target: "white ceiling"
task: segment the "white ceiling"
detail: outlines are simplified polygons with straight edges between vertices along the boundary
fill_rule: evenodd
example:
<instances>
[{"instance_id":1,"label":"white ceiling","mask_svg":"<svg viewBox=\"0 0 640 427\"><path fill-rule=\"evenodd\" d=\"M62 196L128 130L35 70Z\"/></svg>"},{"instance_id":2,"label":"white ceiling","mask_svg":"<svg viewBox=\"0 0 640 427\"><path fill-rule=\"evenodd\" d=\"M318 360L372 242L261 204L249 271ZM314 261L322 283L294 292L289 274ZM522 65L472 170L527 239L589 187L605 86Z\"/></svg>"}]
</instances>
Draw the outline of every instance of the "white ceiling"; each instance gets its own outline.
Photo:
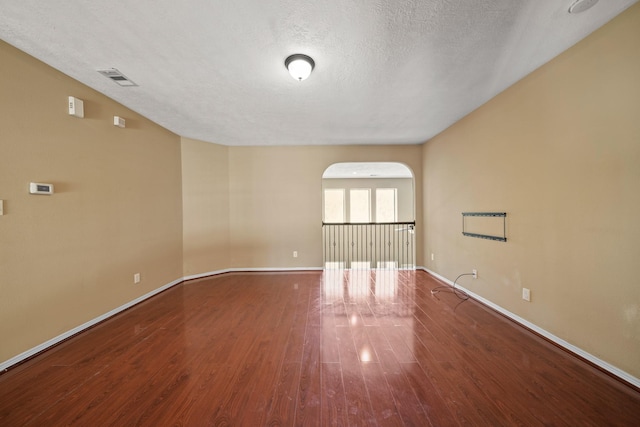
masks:
<instances>
[{"instance_id":1,"label":"white ceiling","mask_svg":"<svg viewBox=\"0 0 640 427\"><path fill-rule=\"evenodd\" d=\"M567 13L573 0L217 0L0 0L0 38L180 135L225 145L412 144L423 143L595 30L638 0L602 0L580 15ZM299 83L289 76L284 66L284 59L295 52L312 56L317 66L309 79ZM122 88L96 71L116 67L139 86Z\"/></svg>"}]
</instances>

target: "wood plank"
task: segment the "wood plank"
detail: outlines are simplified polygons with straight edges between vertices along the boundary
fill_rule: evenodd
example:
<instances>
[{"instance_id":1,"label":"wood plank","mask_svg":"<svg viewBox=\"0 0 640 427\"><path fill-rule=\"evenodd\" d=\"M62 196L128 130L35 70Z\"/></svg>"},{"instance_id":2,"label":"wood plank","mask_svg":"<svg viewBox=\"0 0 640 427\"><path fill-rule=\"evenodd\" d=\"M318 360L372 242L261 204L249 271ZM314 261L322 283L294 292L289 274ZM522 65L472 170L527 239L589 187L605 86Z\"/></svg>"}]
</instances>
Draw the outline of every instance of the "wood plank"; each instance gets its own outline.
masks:
<instances>
[{"instance_id":1,"label":"wood plank","mask_svg":"<svg viewBox=\"0 0 640 427\"><path fill-rule=\"evenodd\" d=\"M337 338L340 343L340 356L345 394L347 414L350 425L375 425L375 419L360 364L360 360L353 339L350 328L346 327L338 327L336 330Z\"/></svg>"},{"instance_id":2,"label":"wood plank","mask_svg":"<svg viewBox=\"0 0 640 427\"><path fill-rule=\"evenodd\" d=\"M396 405L396 402L385 377L385 373L380 363L376 362L366 362L361 364L362 371L374 416L378 426L403 426L405 425Z\"/></svg>"},{"instance_id":3,"label":"wood plank","mask_svg":"<svg viewBox=\"0 0 640 427\"><path fill-rule=\"evenodd\" d=\"M342 375L342 371L340 363L322 363L322 382L321 386L322 394L321 406L322 425L341 426L348 426L348 421L346 411L346 399Z\"/></svg>"},{"instance_id":4,"label":"wood plank","mask_svg":"<svg viewBox=\"0 0 640 427\"><path fill-rule=\"evenodd\" d=\"M300 380L301 363L284 363L280 371L270 403L269 407L266 413L264 425L274 426L279 425L285 426L290 425L294 425L296 410L298 387Z\"/></svg>"},{"instance_id":5,"label":"wood plank","mask_svg":"<svg viewBox=\"0 0 640 427\"><path fill-rule=\"evenodd\" d=\"M296 425L317 425L321 418L321 383L320 350L320 327L308 326L306 332L303 350L300 379L298 387L296 411Z\"/></svg>"}]
</instances>

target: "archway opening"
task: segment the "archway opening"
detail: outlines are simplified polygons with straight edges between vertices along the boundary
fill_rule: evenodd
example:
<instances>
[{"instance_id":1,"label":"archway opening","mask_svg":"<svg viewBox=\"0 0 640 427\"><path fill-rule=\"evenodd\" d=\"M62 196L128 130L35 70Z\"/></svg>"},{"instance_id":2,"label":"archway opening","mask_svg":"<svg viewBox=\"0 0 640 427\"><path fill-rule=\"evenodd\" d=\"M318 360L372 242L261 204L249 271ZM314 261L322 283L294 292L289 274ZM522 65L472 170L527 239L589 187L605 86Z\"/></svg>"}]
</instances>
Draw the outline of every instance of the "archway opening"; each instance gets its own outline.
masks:
<instances>
[{"instance_id":1,"label":"archway opening","mask_svg":"<svg viewBox=\"0 0 640 427\"><path fill-rule=\"evenodd\" d=\"M402 163L392 162L351 162L333 164L326 169L322 178L323 255L325 269L392 269L415 269L415 192L414 177L410 168Z\"/></svg>"}]
</instances>

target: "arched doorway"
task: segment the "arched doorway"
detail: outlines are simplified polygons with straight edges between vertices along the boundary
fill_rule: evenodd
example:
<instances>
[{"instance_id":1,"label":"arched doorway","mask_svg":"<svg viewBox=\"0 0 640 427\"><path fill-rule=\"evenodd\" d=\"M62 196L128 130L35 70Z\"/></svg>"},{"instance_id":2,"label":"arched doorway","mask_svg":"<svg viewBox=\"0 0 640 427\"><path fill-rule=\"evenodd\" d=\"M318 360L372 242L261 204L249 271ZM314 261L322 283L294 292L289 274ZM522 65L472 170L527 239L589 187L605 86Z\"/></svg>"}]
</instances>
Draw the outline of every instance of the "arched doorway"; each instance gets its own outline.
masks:
<instances>
[{"instance_id":1,"label":"arched doorway","mask_svg":"<svg viewBox=\"0 0 640 427\"><path fill-rule=\"evenodd\" d=\"M325 268L350 269L415 269L415 190L413 173L406 165L394 162L351 162L333 164L324 171L322 179L323 256Z\"/></svg>"}]
</instances>

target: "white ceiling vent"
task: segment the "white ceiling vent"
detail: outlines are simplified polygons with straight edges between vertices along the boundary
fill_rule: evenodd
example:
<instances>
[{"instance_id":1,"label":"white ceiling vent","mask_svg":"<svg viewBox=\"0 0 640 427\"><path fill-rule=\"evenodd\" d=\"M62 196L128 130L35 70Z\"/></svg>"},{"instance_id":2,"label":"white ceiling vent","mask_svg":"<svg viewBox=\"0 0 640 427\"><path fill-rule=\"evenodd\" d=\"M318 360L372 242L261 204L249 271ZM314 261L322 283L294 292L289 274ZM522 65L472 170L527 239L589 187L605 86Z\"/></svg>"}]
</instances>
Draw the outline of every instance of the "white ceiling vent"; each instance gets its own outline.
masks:
<instances>
[{"instance_id":1,"label":"white ceiling vent","mask_svg":"<svg viewBox=\"0 0 640 427\"><path fill-rule=\"evenodd\" d=\"M112 69L98 70L99 73L109 78L121 86L138 86L136 84L125 76L118 70L114 68L110 68Z\"/></svg>"}]
</instances>

